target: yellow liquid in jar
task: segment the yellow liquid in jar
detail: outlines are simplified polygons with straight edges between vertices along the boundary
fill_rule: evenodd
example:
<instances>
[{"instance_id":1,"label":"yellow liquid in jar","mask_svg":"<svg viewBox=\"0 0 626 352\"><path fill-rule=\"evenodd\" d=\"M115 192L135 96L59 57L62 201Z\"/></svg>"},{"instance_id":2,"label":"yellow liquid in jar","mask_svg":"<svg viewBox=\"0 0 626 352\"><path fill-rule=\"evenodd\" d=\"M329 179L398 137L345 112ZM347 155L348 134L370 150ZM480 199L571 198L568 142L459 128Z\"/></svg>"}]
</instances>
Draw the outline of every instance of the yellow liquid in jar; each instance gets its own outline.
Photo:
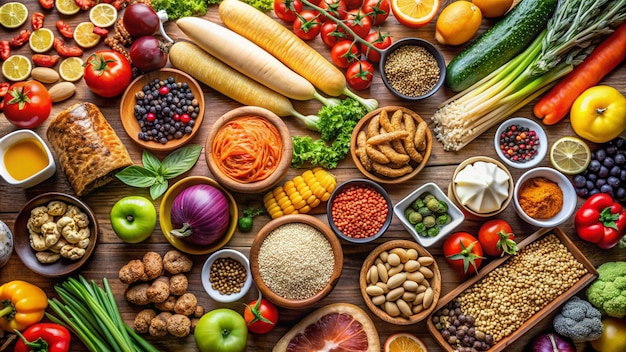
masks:
<instances>
[{"instance_id":1,"label":"yellow liquid in jar","mask_svg":"<svg viewBox=\"0 0 626 352\"><path fill-rule=\"evenodd\" d=\"M48 157L43 147L36 139L28 138L17 142L11 145L6 151L4 157L4 163L8 173L15 179L19 181L23 180L34 175L45 168L48 164Z\"/></svg>"}]
</instances>

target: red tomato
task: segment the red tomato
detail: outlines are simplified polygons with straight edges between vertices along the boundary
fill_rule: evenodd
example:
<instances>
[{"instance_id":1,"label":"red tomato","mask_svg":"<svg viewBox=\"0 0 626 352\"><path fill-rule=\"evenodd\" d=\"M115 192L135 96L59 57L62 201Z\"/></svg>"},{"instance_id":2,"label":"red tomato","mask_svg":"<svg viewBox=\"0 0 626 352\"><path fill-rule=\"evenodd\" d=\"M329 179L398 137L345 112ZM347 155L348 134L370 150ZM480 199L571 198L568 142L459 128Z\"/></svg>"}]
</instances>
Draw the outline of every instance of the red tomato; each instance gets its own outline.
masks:
<instances>
[{"instance_id":1,"label":"red tomato","mask_svg":"<svg viewBox=\"0 0 626 352\"><path fill-rule=\"evenodd\" d=\"M447 237L443 245L443 252L447 262L458 272L462 274L471 274L477 272L484 258L483 255L483 251L480 243L474 236L466 232L456 232Z\"/></svg>"},{"instance_id":2,"label":"red tomato","mask_svg":"<svg viewBox=\"0 0 626 352\"><path fill-rule=\"evenodd\" d=\"M379 31L368 33L364 39L373 45L378 49L383 50L389 47L392 43L392 39L389 33L383 33ZM371 62L379 62L381 57L379 51L374 50L363 44L361 44L361 50L367 57Z\"/></svg>"},{"instance_id":3,"label":"red tomato","mask_svg":"<svg viewBox=\"0 0 626 352\"><path fill-rule=\"evenodd\" d=\"M34 80L24 81L15 83L9 87L4 99L4 104L3 111L6 119L14 125L21 128L34 128L40 125L49 117L52 106L51 98L45 86L39 82Z\"/></svg>"},{"instance_id":4,"label":"red tomato","mask_svg":"<svg viewBox=\"0 0 626 352\"><path fill-rule=\"evenodd\" d=\"M391 11L390 6L390 0L365 0L362 6L362 11L370 17L372 21L372 26L380 26L388 17Z\"/></svg>"},{"instance_id":5,"label":"red tomato","mask_svg":"<svg viewBox=\"0 0 626 352\"><path fill-rule=\"evenodd\" d=\"M366 14L359 9L352 9L354 10L349 10L346 16L345 23L355 34L361 38L365 38L369 33L372 25L371 20Z\"/></svg>"},{"instance_id":6,"label":"red tomato","mask_svg":"<svg viewBox=\"0 0 626 352\"><path fill-rule=\"evenodd\" d=\"M322 26L320 35L322 40L328 47L332 47L340 40L345 39L349 39L347 34L343 31L341 29L335 22L330 21L323 24Z\"/></svg>"},{"instance_id":7,"label":"red tomato","mask_svg":"<svg viewBox=\"0 0 626 352\"><path fill-rule=\"evenodd\" d=\"M364 0L344 0L348 9L357 9L361 7L363 3Z\"/></svg>"},{"instance_id":8,"label":"red tomato","mask_svg":"<svg viewBox=\"0 0 626 352\"><path fill-rule=\"evenodd\" d=\"M498 219L491 219L482 224L479 230L478 239L485 253L491 256L501 256L505 254L514 254L518 250L516 242L513 240L514 236L511 226L506 221Z\"/></svg>"},{"instance_id":9,"label":"red tomato","mask_svg":"<svg viewBox=\"0 0 626 352\"><path fill-rule=\"evenodd\" d=\"M346 15L347 10L346 3L342 0L321 0L319 6L321 8L327 11L331 15L336 18L344 20Z\"/></svg>"},{"instance_id":10,"label":"red tomato","mask_svg":"<svg viewBox=\"0 0 626 352\"><path fill-rule=\"evenodd\" d=\"M275 305L259 296L259 298L249 303L244 309L244 318L250 332L258 334L265 334L271 331L276 325L278 321L278 311Z\"/></svg>"},{"instance_id":11,"label":"red tomato","mask_svg":"<svg viewBox=\"0 0 626 352\"><path fill-rule=\"evenodd\" d=\"M295 34L303 40L311 40L315 38L320 32L322 26L321 15L311 10L304 10L296 15L297 17L293 23L293 30Z\"/></svg>"},{"instance_id":12,"label":"red tomato","mask_svg":"<svg viewBox=\"0 0 626 352\"><path fill-rule=\"evenodd\" d=\"M85 64L84 77L85 82L90 89L97 95L108 98L117 96L123 92L132 80L132 68L128 60L121 54L112 50L102 50L94 53L88 57Z\"/></svg>"},{"instance_id":13,"label":"red tomato","mask_svg":"<svg viewBox=\"0 0 626 352\"><path fill-rule=\"evenodd\" d=\"M299 0L274 0L273 6L276 16L283 21L290 23L294 22L297 17L296 14L303 10L303 3Z\"/></svg>"},{"instance_id":14,"label":"red tomato","mask_svg":"<svg viewBox=\"0 0 626 352\"><path fill-rule=\"evenodd\" d=\"M331 52L331 59L336 66L342 68L346 68L353 62L359 60L359 50L356 44L350 40L340 40L332 47Z\"/></svg>"},{"instance_id":15,"label":"red tomato","mask_svg":"<svg viewBox=\"0 0 626 352\"><path fill-rule=\"evenodd\" d=\"M351 64L348 68L346 72L346 78L348 83L350 87L358 91L368 89L372 82L374 69L372 65L368 62L363 60L359 60Z\"/></svg>"}]
</instances>

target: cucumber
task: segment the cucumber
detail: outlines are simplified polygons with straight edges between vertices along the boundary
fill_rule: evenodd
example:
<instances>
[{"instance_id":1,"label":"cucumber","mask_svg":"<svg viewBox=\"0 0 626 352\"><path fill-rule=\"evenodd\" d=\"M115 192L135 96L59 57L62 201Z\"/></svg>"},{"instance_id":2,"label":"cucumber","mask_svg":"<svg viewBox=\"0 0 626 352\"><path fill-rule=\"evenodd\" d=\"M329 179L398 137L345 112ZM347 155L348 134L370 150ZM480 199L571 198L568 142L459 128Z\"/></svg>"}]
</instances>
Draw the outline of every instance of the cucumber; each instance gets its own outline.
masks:
<instances>
[{"instance_id":1,"label":"cucumber","mask_svg":"<svg viewBox=\"0 0 626 352\"><path fill-rule=\"evenodd\" d=\"M479 37L450 61L447 67L445 85L457 93L464 90L497 69L527 48L530 44L545 27L556 7L558 0L521 0L507 15Z\"/></svg>"}]
</instances>

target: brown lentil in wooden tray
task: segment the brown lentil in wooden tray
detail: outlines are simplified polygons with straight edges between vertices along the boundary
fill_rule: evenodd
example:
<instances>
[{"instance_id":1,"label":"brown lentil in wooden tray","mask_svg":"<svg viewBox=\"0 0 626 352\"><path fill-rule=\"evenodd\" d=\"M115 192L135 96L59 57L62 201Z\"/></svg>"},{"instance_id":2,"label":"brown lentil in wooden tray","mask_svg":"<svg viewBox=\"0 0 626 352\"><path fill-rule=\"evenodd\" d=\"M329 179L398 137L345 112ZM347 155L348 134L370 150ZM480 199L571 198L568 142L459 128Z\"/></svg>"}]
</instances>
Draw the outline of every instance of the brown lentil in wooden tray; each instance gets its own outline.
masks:
<instances>
[{"instance_id":1,"label":"brown lentil in wooden tray","mask_svg":"<svg viewBox=\"0 0 626 352\"><path fill-rule=\"evenodd\" d=\"M536 324L596 278L598 274L595 268L563 231L558 228L546 228L533 233L518 244L520 251L515 257L507 256L494 260L480 270L477 275L469 279L442 298L433 312L427 319L427 325L430 332L445 351L459 351L444 338L433 321L434 317L440 315L439 311L453 301L461 302L461 313L471 315L473 310L477 315L470 318L475 321L476 331L482 326L481 335L491 333L494 343L487 351L493 352L502 351ZM512 273L516 276L525 275L526 279L521 281L515 280L505 269L533 262L538 264L536 269L524 266L525 271ZM554 255L565 257L566 262L551 265ZM507 310L511 316L501 316L497 314ZM505 287L497 287L497 282L506 282ZM531 296L535 300L536 306L529 303ZM488 286L489 290L480 290L483 285ZM558 267L558 265L567 265L567 270ZM570 282L564 282L563 277L568 277ZM470 306L475 301L480 307ZM526 254L528 260L522 260ZM549 276L554 274L554 280ZM559 280L563 286L558 286ZM507 285L511 291L507 291Z\"/></svg>"}]
</instances>

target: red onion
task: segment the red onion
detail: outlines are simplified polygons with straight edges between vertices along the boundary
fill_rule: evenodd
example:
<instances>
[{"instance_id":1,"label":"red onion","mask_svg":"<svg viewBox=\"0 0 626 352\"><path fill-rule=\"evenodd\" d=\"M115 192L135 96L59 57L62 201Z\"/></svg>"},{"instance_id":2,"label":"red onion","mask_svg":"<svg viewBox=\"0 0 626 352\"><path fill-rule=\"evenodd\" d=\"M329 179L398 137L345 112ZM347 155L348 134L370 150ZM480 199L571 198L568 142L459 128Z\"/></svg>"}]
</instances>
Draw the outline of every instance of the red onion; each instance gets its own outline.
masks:
<instances>
[{"instance_id":1,"label":"red onion","mask_svg":"<svg viewBox=\"0 0 626 352\"><path fill-rule=\"evenodd\" d=\"M150 71L162 68L167 64L168 58L167 50L166 46L159 41L155 36L143 36L133 41L129 53L132 63L140 70L144 72Z\"/></svg>"},{"instance_id":2,"label":"red onion","mask_svg":"<svg viewBox=\"0 0 626 352\"><path fill-rule=\"evenodd\" d=\"M546 333L538 336L534 339L532 343L531 347L532 352L576 352L576 348L569 338L563 337L557 334L553 333Z\"/></svg>"},{"instance_id":3,"label":"red onion","mask_svg":"<svg viewBox=\"0 0 626 352\"><path fill-rule=\"evenodd\" d=\"M171 210L171 219L172 225L175 229L170 231L171 235L182 239L192 244L205 246L214 243L223 237L229 225L230 215L228 200L220 190L212 186L202 184L192 186L181 192L174 200Z\"/></svg>"}]
</instances>

